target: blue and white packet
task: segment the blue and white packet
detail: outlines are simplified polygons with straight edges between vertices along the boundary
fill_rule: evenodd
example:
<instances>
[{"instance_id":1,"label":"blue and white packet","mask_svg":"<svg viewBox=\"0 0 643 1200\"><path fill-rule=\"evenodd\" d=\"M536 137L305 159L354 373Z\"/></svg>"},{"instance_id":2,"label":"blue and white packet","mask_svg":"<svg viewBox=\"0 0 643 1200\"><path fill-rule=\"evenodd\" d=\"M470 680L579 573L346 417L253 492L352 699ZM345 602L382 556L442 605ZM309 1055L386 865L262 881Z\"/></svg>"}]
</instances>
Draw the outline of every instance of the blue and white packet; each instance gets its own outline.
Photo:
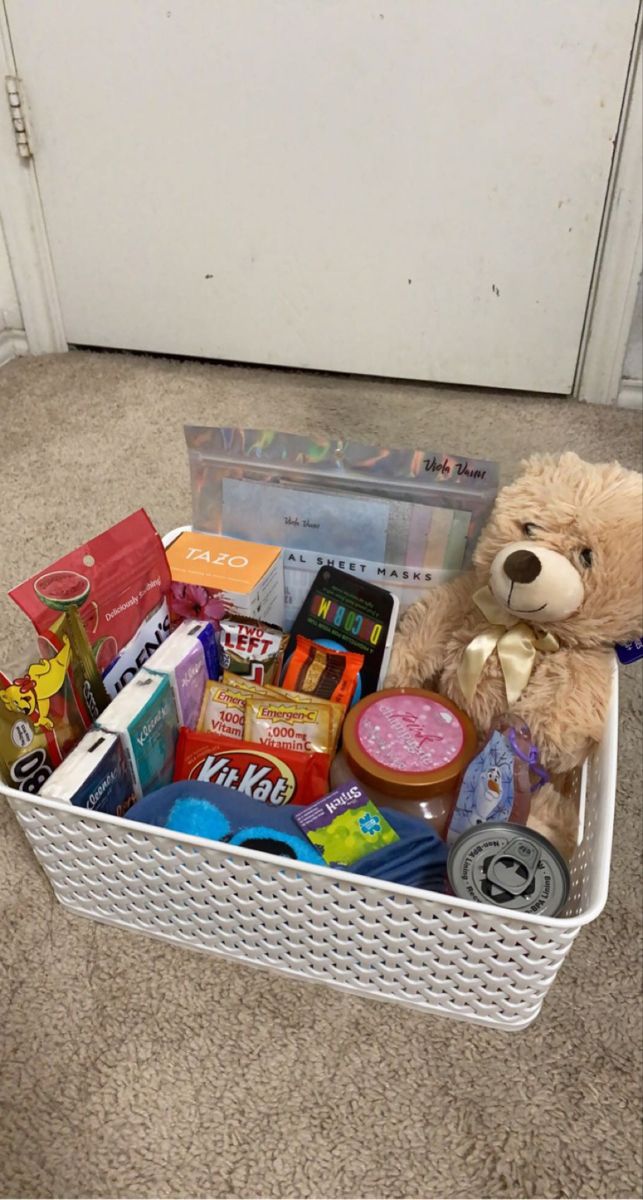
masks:
<instances>
[{"instance_id":1,"label":"blue and white packet","mask_svg":"<svg viewBox=\"0 0 643 1200\"><path fill-rule=\"evenodd\" d=\"M477 824L493 821L508 822L514 803L514 752L506 736L499 731L495 731L479 753L469 764L464 775L447 834L447 842L450 846L463 833Z\"/></svg>"},{"instance_id":2,"label":"blue and white packet","mask_svg":"<svg viewBox=\"0 0 643 1200\"><path fill-rule=\"evenodd\" d=\"M41 791L44 798L65 801L73 805L118 816L123 816L136 799L135 784L125 751L118 736L98 729L93 729L87 733L47 780Z\"/></svg>"},{"instance_id":3,"label":"blue and white packet","mask_svg":"<svg viewBox=\"0 0 643 1200\"><path fill-rule=\"evenodd\" d=\"M624 665L628 665L639 660L643 655L643 639L637 638L632 641L622 644L616 644L615 649L620 663Z\"/></svg>"}]
</instances>

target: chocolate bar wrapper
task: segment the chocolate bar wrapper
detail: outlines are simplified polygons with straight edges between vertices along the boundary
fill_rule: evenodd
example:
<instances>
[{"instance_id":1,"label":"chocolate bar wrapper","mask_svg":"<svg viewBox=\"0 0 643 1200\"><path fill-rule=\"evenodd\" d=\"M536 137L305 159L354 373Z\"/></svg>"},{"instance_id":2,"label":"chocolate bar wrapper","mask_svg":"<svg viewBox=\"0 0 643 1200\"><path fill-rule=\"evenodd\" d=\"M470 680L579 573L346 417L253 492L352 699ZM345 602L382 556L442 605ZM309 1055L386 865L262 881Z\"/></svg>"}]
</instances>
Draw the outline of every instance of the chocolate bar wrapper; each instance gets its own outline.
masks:
<instances>
[{"instance_id":1,"label":"chocolate bar wrapper","mask_svg":"<svg viewBox=\"0 0 643 1200\"><path fill-rule=\"evenodd\" d=\"M264 802L275 805L288 804L307 805L327 791L330 760L328 755L311 753L307 754L248 742L206 733L196 733L182 728L179 735L174 779L198 780L227 787Z\"/></svg>"},{"instance_id":2,"label":"chocolate bar wrapper","mask_svg":"<svg viewBox=\"0 0 643 1200\"><path fill-rule=\"evenodd\" d=\"M222 665L224 669L247 678L258 684L278 684L283 661L283 654L289 637L282 630L257 620L245 618L226 617L222 619L220 627L220 649Z\"/></svg>"},{"instance_id":3,"label":"chocolate bar wrapper","mask_svg":"<svg viewBox=\"0 0 643 1200\"><path fill-rule=\"evenodd\" d=\"M340 703L347 707L351 703L364 657L359 653L330 649L298 634L295 643L295 648L287 663L282 682L284 688Z\"/></svg>"}]
</instances>

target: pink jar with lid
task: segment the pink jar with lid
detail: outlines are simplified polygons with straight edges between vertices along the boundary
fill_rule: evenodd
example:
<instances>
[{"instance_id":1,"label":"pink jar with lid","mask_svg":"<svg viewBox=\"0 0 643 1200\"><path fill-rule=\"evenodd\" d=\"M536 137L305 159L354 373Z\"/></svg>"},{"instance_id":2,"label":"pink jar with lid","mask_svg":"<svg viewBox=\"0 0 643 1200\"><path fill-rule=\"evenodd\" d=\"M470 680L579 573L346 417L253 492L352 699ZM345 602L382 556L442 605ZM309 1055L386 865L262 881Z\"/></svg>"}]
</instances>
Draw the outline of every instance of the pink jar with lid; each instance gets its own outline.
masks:
<instances>
[{"instance_id":1,"label":"pink jar with lid","mask_svg":"<svg viewBox=\"0 0 643 1200\"><path fill-rule=\"evenodd\" d=\"M332 763L331 776L333 787L341 786L349 778L357 778L375 804L394 808L430 821L438 834L443 835L456 797L462 773L476 751L477 736L469 717L447 698L421 688L386 689L368 696L350 710L343 727L343 748Z\"/></svg>"}]
</instances>

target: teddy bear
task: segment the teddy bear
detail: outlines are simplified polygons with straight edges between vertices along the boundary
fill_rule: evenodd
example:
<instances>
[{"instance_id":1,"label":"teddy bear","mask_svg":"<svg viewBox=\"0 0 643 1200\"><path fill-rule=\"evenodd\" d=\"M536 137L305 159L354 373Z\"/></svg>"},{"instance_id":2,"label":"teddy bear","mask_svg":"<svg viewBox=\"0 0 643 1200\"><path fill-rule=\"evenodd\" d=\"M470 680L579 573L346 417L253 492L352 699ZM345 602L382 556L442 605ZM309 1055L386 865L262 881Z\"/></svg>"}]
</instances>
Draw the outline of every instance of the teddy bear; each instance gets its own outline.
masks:
<instances>
[{"instance_id":1,"label":"teddy bear","mask_svg":"<svg viewBox=\"0 0 643 1200\"><path fill-rule=\"evenodd\" d=\"M610 695L615 643L631 641L643 633L643 476L616 463L590 464L570 451L559 456L535 455L522 464L520 475L500 492L475 548L471 570L429 591L403 616L394 642L386 687L423 686L446 695L469 714L482 739L497 718L510 714L525 721L551 780L534 795L529 822L569 859L575 850L578 816L570 776L600 739Z\"/></svg>"}]
</instances>

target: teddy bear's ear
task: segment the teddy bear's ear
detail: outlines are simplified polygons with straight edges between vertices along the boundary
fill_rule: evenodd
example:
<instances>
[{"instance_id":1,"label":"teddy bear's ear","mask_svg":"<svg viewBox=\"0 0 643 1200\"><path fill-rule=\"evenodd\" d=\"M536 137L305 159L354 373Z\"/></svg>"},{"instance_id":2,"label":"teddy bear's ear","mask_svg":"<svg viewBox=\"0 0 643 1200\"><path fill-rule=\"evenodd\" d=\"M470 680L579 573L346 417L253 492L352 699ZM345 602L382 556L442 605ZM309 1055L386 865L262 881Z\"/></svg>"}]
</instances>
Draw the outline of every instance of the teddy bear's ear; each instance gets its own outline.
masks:
<instances>
[{"instance_id":1,"label":"teddy bear's ear","mask_svg":"<svg viewBox=\"0 0 643 1200\"><path fill-rule=\"evenodd\" d=\"M556 460L559 465L571 468L577 468L578 466L583 464L583 460L574 451L567 451L559 455Z\"/></svg>"},{"instance_id":2,"label":"teddy bear's ear","mask_svg":"<svg viewBox=\"0 0 643 1200\"><path fill-rule=\"evenodd\" d=\"M569 470L576 469L582 461L574 451L567 451L559 455L553 455L549 453L531 455L530 457L521 461L520 466L520 473L539 474L546 470L560 465Z\"/></svg>"},{"instance_id":3,"label":"teddy bear's ear","mask_svg":"<svg viewBox=\"0 0 643 1200\"><path fill-rule=\"evenodd\" d=\"M553 455L537 453L530 456L520 462L519 476L527 475L538 476L553 465L556 460Z\"/></svg>"}]
</instances>

